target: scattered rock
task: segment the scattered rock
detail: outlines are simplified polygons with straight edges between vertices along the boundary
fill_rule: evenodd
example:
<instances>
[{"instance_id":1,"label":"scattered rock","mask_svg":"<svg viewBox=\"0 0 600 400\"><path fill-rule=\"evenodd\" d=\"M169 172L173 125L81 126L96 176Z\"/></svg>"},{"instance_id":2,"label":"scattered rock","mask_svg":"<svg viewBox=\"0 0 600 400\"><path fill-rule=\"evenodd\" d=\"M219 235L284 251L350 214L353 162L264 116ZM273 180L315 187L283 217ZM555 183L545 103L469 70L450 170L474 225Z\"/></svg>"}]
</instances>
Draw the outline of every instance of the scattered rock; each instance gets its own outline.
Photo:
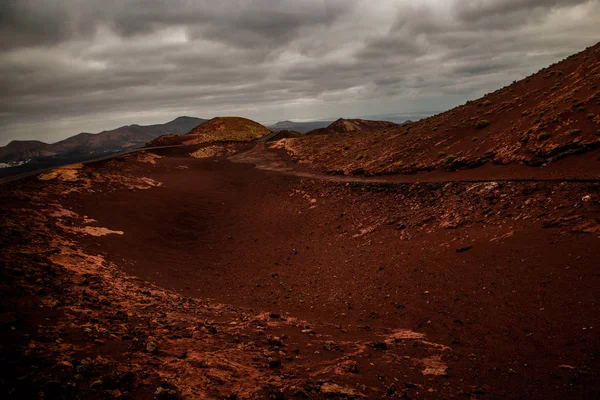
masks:
<instances>
[{"instance_id":1,"label":"scattered rock","mask_svg":"<svg viewBox=\"0 0 600 400\"><path fill-rule=\"evenodd\" d=\"M214 334L218 333L217 332L217 331L216 327L212 326L213 325L208 325L207 327L206 325L206 329L209 333Z\"/></svg>"},{"instance_id":2,"label":"scattered rock","mask_svg":"<svg viewBox=\"0 0 600 400\"><path fill-rule=\"evenodd\" d=\"M471 249L472 249L473 246L470 245L456 249L456 252L459 253L465 252Z\"/></svg>"},{"instance_id":3,"label":"scattered rock","mask_svg":"<svg viewBox=\"0 0 600 400\"><path fill-rule=\"evenodd\" d=\"M325 383L321 385L320 391L324 396L329 397L337 397L348 398L365 397L354 389L347 387L343 387L339 385L332 383Z\"/></svg>"},{"instance_id":4,"label":"scattered rock","mask_svg":"<svg viewBox=\"0 0 600 400\"><path fill-rule=\"evenodd\" d=\"M456 221L444 221L440 224L440 228L447 229L456 229L458 226L458 222Z\"/></svg>"},{"instance_id":5,"label":"scattered rock","mask_svg":"<svg viewBox=\"0 0 600 400\"><path fill-rule=\"evenodd\" d=\"M326 341L323 346L323 349L327 351L330 351L339 350L339 345L333 341Z\"/></svg>"},{"instance_id":6,"label":"scattered rock","mask_svg":"<svg viewBox=\"0 0 600 400\"><path fill-rule=\"evenodd\" d=\"M377 341L372 343L373 347L374 348L380 350L387 350L388 346L386 342L384 341Z\"/></svg>"},{"instance_id":7,"label":"scattered rock","mask_svg":"<svg viewBox=\"0 0 600 400\"><path fill-rule=\"evenodd\" d=\"M284 345L280 337L274 336L268 336L267 341L271 346L283 347Z\"/></svg>"},{"instance_id":8,"label":"scattered rock","mask_svg":"<svg viewBox=\"0 0 600 400\"><path fill-rule=\"evenodd\" d=\"M432 356L421 360L425 368L422 370L422 374L424 375L447 376L447 372L448 368L446 364L441 361L441 357L437 356Z\"/></svg>"},{"instance_id":9,"label":"scattered rock","mask_svg":"<svg viewBox=\"0 0 600 400\"><path fill-rule=\"evenodd\" d=\"M148 341L146 345L146 351L150 353L154 353L157 351L157 347L155 343L152 341Z\"/></svg>"},{"instance_id":10,"label":"scattered rock","mask_svg":"<svg viewBox=\"0 0 600 400\"><path fill-rule=\"evenodd\" d=\"M352 360L348 360L340 364L339 367L344 371L351 373L356 374L360 372L359 366L357 362Z\"/></svg>"},{"instance_id":11,"label":"scattered rock","mask_svg":"<svg viewBox=\"0 0 600 400\"><path fill-rule=\"evenodd\" d=\"M90 384L90 388L95 389L96 389L100 388L104 386L104 382L101 380L96 380Z\"/></svg>"},{"instance_id":12,"label":"scattered rock","mask_svg":"<svg viewBox=\"0 0 600 400\"><path fill-rule=\"evenodd\" d=\"M59 361L56 365L58 366L56 367L69 368L73 368L73 364L67 361Z\"/></svg>"},{"instance_id":13,"label":"scattered rock","mask_svg":"<svg viewBox=\"0 0 600 400\"><path fill-rule=\"evenodd\" d=\"M161 386L161 387L157 388L153 395L157 396L160 399L176 399L179 397L177 391L174 389L170 388L166 388Z\"/></svg>"}]
</instances>

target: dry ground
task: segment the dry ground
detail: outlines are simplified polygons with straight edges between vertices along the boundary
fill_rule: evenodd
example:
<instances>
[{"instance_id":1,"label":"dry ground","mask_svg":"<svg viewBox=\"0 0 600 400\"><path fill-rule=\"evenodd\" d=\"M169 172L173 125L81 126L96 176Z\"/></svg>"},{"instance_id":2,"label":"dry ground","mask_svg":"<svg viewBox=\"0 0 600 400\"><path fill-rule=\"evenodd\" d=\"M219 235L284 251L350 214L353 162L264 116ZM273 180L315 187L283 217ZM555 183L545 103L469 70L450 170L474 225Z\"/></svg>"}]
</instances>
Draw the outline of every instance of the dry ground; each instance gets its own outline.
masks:
<instances>
[{"instance_id":1,"label":"dry ground","mask_svg":"<svg viewBox=\"0 0 600 400\"><path fill-rule=\"evenodd\" d=\"M598 302L600 241L600 183L561 180L533 182L453 182L463 175L391 182L327 180L296 167L279 153L248 145L237 146L244 155L192 158L179 148L128 156L71 170L67 178L30 179L4 186L0 202L2 209L2 362L6 368L0 386L6 398L432 398L532 399L597 398L600 394L598 353L600 349ZM526 178L527 169L508 173Z\"/></svg>"}]
</instances>

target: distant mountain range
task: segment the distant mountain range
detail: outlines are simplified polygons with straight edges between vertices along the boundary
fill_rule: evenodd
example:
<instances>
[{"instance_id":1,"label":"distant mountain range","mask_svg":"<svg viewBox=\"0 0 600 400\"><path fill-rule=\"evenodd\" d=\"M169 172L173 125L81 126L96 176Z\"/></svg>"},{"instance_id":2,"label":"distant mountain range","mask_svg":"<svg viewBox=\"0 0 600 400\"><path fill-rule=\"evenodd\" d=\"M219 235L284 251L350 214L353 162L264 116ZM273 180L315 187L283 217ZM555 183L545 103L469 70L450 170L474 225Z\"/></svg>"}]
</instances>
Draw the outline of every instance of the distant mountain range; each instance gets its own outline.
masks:
<instances>
[{"instance_id":1,"label":"distant mountain range","mask_svg":"<svg viewBox=\"0 0 600 400\"><path fill-rule=\"evenodd\" d=\"M164 134L185 134L206 120L193 117L182 116L164 124L158 124L145 126L137 125L128 125L94 134L90 133L81 133L58 142L50 144L39 141L13 141L4 147L0 147L0 168L0 176L30 171L39 168L43 168L66 163L84 161L112 153L123 152L138 147Z\"/></svg>"}]
</instances>

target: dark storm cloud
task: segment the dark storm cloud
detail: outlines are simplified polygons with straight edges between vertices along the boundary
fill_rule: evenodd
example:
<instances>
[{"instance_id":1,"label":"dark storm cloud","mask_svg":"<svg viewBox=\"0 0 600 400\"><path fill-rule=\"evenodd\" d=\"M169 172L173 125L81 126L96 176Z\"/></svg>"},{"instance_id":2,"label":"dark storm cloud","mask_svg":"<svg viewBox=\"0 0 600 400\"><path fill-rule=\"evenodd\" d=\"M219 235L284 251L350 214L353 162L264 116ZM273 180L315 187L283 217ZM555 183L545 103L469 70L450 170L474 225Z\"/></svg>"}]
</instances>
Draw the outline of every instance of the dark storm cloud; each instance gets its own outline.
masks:
<instances>
[{"instance_id":1,"label":"dark storm cloud","mask_svg":"<svg viewBox=\"0 0 600 400\"><path fill-rule=\"evenodd\" d=\"M45 8L44 3L40 7L36 7L34 2L30 1L12 0L6 0L0 3L0 48L4 49L30 45L49 45L54 44L62 40L67 40L73 32L67 24L60 24L64 19L64 10L58 2L55 7Z\"/></svg>"},{"instance_id":2,"label":"dark storm cloud","mask_svg":"<svg viewBox=\"0 0 600 400\"><path fill-rule=\"evenodd\" d=\"M187 113L206 118L219 114L239 114L259 120L322 118L441 109L485 93L596 42L600 32L599 0L426 0L419 2L404 0L282 0L239 0L217 1L163 0L5 0L0 3L0 133L0 145L19 137L54 141L81 131L96 131L127 123L155 123Z\"/></svg>"}]
</instances>

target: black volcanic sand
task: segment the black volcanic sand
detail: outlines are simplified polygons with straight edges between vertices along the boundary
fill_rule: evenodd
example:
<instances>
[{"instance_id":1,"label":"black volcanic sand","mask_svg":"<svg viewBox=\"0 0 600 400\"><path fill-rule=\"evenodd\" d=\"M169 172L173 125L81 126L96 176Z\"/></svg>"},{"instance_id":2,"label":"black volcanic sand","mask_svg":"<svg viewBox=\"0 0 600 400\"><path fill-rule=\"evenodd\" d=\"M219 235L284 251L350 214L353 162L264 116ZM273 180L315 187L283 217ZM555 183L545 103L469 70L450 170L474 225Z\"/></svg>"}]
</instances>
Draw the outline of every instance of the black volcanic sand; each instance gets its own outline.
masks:
<instances>
[{"instance_id":1,"label":"black volcanic sand","mask_svg":"<svg viewBox=\"0 0 600 400\"><path fill-rule=\"evenodd\" d=\"M163 183L161 187L143 191L101 192L69 195L61 202L73 211L97 220L99 225L125 234L80 238L90 253L101 253L131 274L187 296L206 298L222 303L302 318L317 324L335 324L353 336L372 329L407 329L425 333L430 340L451 347L449 377L433 377L451 385L458 380L475 388L470 395L485 398L597 398L600 394L598 352L600 348L598 302L600 242L598 227L598 183L504 183L490 189L473 184L401 185L397 186L329 183L256 169L247 164L232 163L223 158L199 160L181 156L172 151L155 166L145 165L143 175ZM592 203L581 202L583 195L593 195Z\"/></svg>"}]
</instances>

